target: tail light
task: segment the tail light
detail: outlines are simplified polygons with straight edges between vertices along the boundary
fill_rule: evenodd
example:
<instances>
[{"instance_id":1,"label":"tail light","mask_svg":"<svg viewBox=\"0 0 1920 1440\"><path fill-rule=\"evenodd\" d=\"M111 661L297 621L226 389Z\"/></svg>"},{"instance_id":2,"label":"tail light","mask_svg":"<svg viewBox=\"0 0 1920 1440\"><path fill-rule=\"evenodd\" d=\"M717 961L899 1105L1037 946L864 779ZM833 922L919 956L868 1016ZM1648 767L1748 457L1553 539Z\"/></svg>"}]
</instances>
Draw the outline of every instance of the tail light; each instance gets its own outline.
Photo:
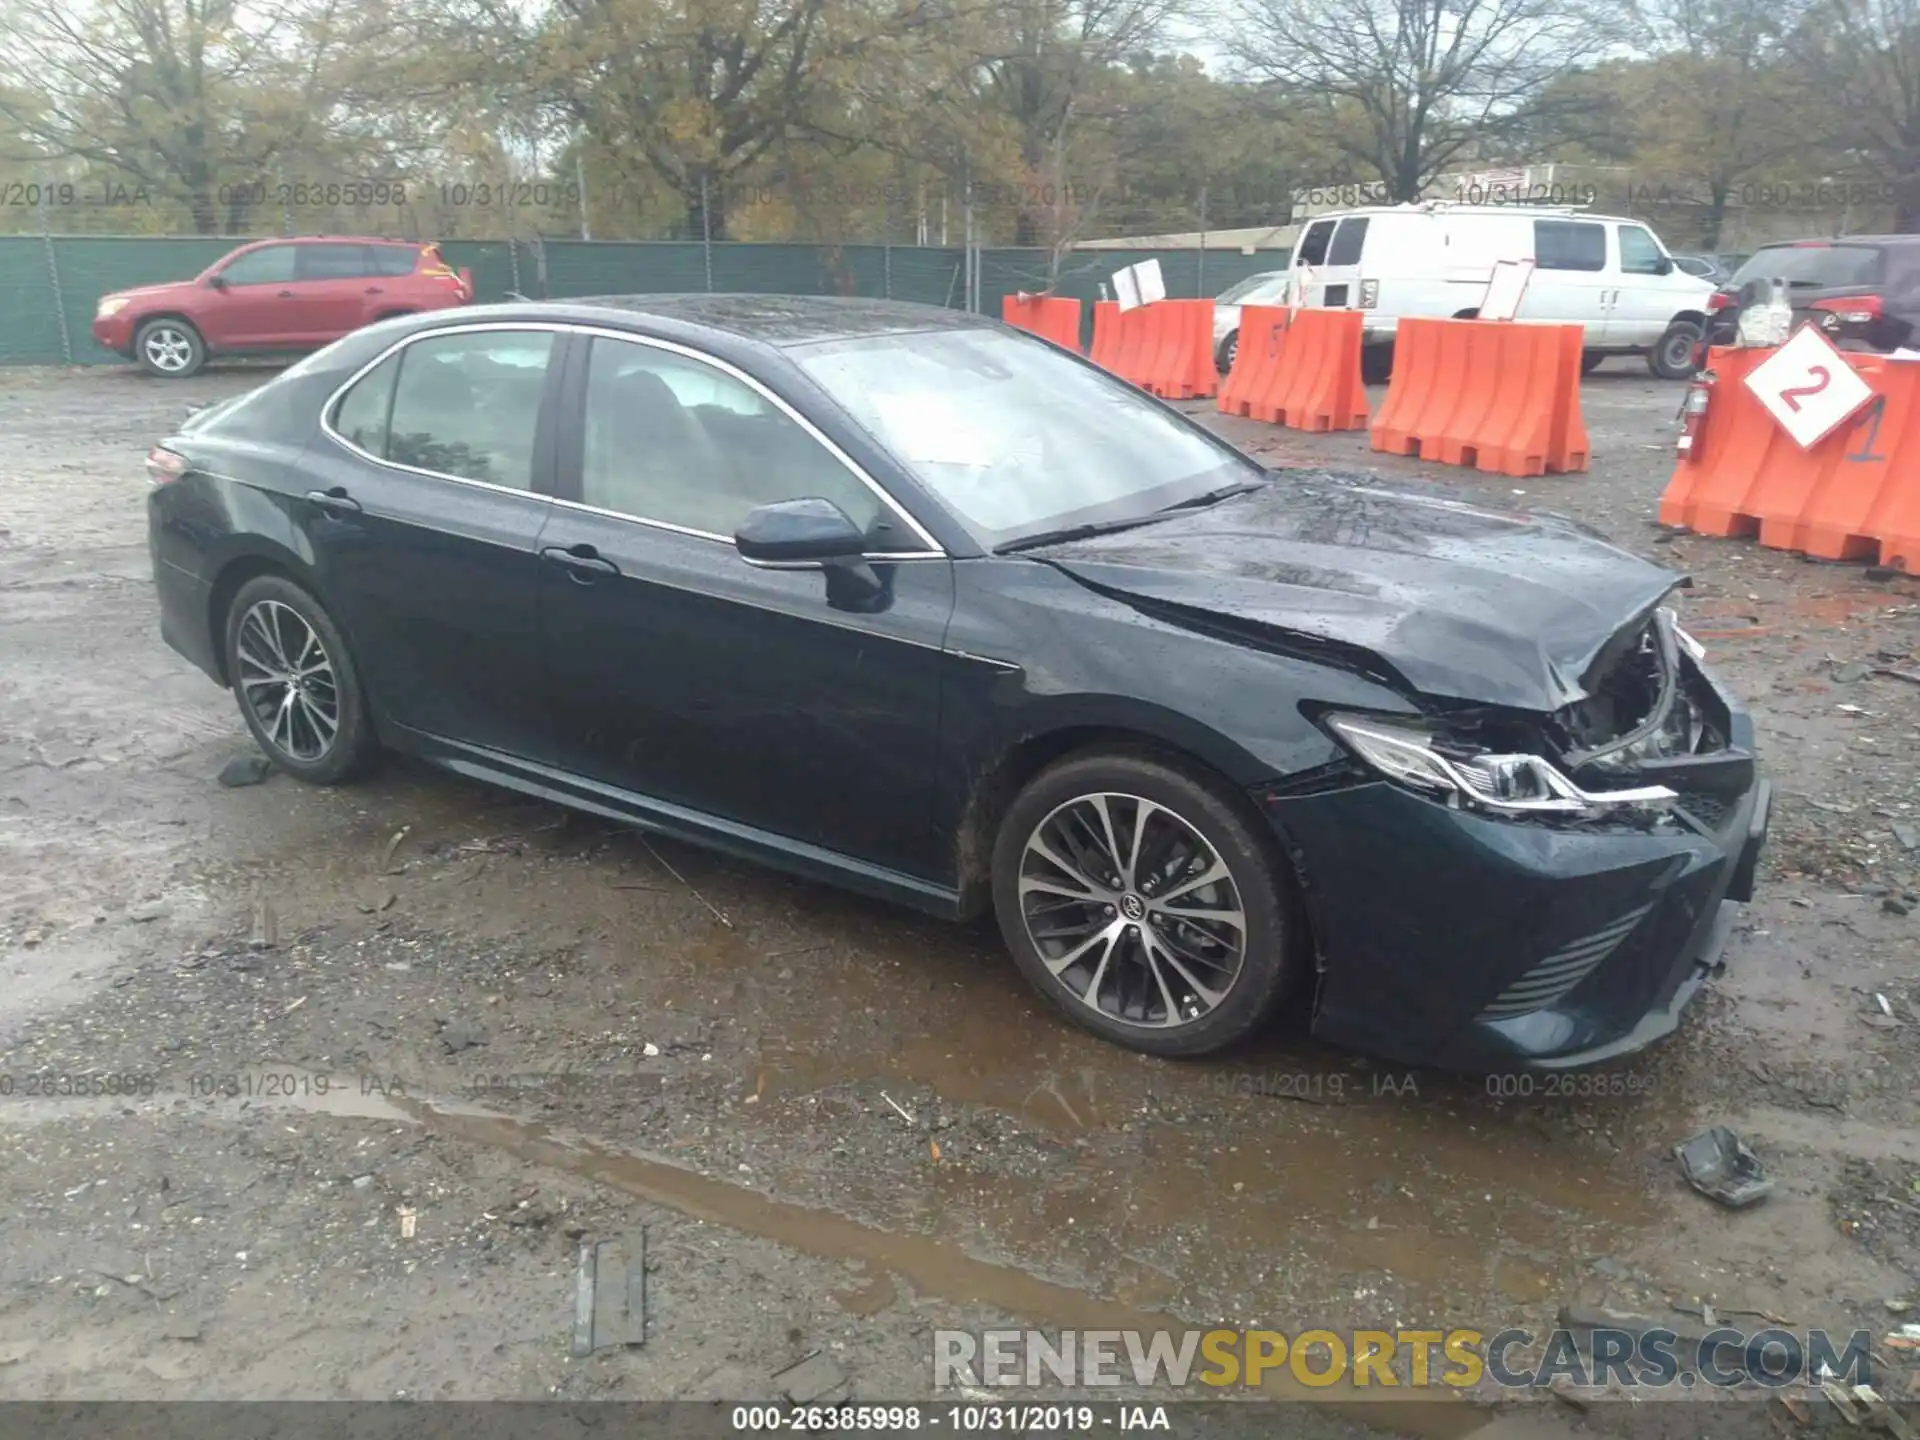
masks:
<instances>
[{"instance_id":1,"label":"tail light","mask_svg":"<svg viewBox=\"0 0 1920 1440\"><path fill-rule=\"evenodd\" d=\"M1688 384L1679 413L1683 429L1676 442L1677 453L1683 459L1692 456L1696 451L1704 432L1710 406L1714 378L1711 371L1704 371Z\"/></svg>"},{"instance_id":2,"label":"tail light","mask_svg":"<svg viewBox=\"0 0 1920 1440\"><path fill-rule=\"evenodd\" d=\"M1358 308L1365 309L1371 309L1377 307L1379 292L1379 282L1375 280L1362 280L1358 288Z\"/></svg>"},{"instance_id":3,"label":"tail light","mask_svg":"<svg viewBox=\"0 0 1920 1440\"><path fill-rule=\"evenodd\" d=\"M1716 314L1735 306L1735 295L1725 291L1717 291L1708 297L1706 309L1709 315Z\"/></svg>"},{"instance_id":4,"label":"tail light","mask_svg":"<svg viewBox=\"0 0 1920 1440\"><path fill-rule=\"evenodd\" d=\"M189 461L177 452L157 446L150 450L146 460L147 471L151 482L156 485L168 484L182 477L189 468Z\"/></svg>"},{"instance_id":5,"label":"tail light","mask_svg":"<svg viewBox=\"0 0 1920 1440\"><path fill-rule=\"evenodd\" d=\"M1823 328L1829 330L1837 329L1842 323L1863 324L1880 319L1883 314L1882 299L1877 294L1817 300L1810 303L1807 308L1817 313L1817 320Z\"/></svg>"},{"instance_id":6,"label":"tail light","mask_svg":"<svg viewBox=\"0 0 1920 1440\"><path fill-rule=\"evenodd\" d=\"M473 273L470 267L463 267L457 272L461 287L461 296L463 303L472 301L475 293L473 278Z\"/></svg>"}]
</instances>

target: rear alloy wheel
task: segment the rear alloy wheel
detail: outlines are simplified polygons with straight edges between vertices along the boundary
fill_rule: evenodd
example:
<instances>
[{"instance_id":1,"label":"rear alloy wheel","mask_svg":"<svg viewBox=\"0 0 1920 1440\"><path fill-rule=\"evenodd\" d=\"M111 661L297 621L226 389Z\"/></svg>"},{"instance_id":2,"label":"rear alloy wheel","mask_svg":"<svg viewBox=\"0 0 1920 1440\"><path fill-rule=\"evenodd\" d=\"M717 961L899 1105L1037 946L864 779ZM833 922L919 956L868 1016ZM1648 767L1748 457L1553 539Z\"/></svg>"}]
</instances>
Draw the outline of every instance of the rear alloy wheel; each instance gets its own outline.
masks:
<instances>
[{"instance_id":1,"label":"rear alloy wheel","mask_svg":"<svg viewBox=\"0 0 1920 1440\"><path fill-rule=\"evenodd\" d=\"M227 620L227 672L244 718L256 741L276 766L299 779L318 784L335 784L362 769L376 749L357 675L341 635L320 603L302 588L279 576L262 576L240 588Z\"/></svg>"},{"instance_id":2,"label":"rear alloy wheel","mask_svg":"<svg viewBox=\"0 0 1920 1440\"><path fill-rule=\"evenodd\" d=\"M134 342L135 357L148 373L164 378L185 378L197 372L205 362L206 354L204 343L194 326L182 320L163 318L148 321L139 327Z\"/></svg>"},{"instance_id":3,"label":"rear alloy wheel","mask_svg":"<svg viewBox=\"0 0 1920 1440\"><path fill-rule=\"evenodd\" d=\"M1696 354L1702 335L1700 326L1684 321L1676 321L1668 328L1648 356L1649 369L1659 378L1673 380L1692 378L1697 369Z\"/></svg>"},{"instance_id":4,"label":"rear alloy wheel","mask_svg":"<svg viewBox=\"0 0 1920 1440\"><path fill-rule=\"evenodd\" d=\"M1289 953L1295 932L1289 880L1278 872L1271 849L1221 791L1169 763L1143 754L1111 753L1068 760L1041 774L1015 801L1003 823L994 854L995 907L1004 938L1029 981L1075 1023L1130 1048L1169 1057L1215 1052L1242 1039L1271 1016L1295 972Z\"/></svg>"}]
</instances>

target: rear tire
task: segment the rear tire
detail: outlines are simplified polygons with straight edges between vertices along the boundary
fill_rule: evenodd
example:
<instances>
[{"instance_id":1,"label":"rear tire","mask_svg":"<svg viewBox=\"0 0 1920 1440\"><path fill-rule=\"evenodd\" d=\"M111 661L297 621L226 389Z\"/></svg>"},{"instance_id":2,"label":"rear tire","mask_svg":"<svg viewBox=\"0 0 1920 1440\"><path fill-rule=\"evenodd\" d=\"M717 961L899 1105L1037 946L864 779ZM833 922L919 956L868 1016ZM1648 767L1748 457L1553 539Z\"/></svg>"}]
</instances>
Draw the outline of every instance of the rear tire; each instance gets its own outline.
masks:
<instances>
[{"instance_id":1,"label":"rear tire","mask_svg":"<svg viewBox=\"0 0 1920 1440\"><path fill-rule=\"evenodd\" d=\"M1606 353L1588 351L1582 353L1581 364L1581 374L1585 375L1595 372L1609 357Z\"/></svg>"},{"instance_id":2,"label":"rear tire","mask_svg":"<svg viewBox=\"0 0 1920 1440\"><path fill-rule=\"evenodd\" d=\"M1363 346L1361 353L1361 367L1363 384L1384 384L1390 381L1393 364L1393 347L1391 343Z\"/></svg>"},{"instance_id":3,"label":"rear tire","mask_svg":"<svg viewBox=\"0 0 1920 1440\"><path fill-rule=\"evenodd\" d=\"M1130 1049L1173 1058L1214 1053L1244 1039L1270 1019L1301 968L1296 957L1305 934L1291 878L1257 821L1232 792L1172 759L1140 751L1112 750L1073 756L1043 771L1013 801L999 829L992 861L993 900L1002 935L1024 975L1054 1007L1083 1028Z\"/></svg>"},{"instance_id":4,"label":"rear tire","mask_svg":"<svg viewBox=\"0 0 1920 1440\"><path fill-rule=\"evenodd\" d=\"M133 348L135 358L149 374L166 379L186 378L198 372L207 360L205 342L195 327L185 320L164 317L145 321L136 331Z\"/></svg>"},{"instance_id":5,"label":"rear tire","mask_svg":"<svg viewBox=\"0 0 1920 1440\"><path fill-rule=\"evenodd\" d=\"M1216 352L1216 371L1223 375L1230 372L1237 356L1239 334L1236 328L1223 339Z\"/></svg>"},{"instance_id":6,"label":"rear tire","mask_svg":"<svg viewBox=\"0 0 1920 1440\"><path fill-rule=\"evenodd\" d=\"M323 605L308 591L280 575L261 575L243 585L234 597L225 622L226 671L247 727L274 765L296 778L319 786L339 783L363 771L379 753L364 694L347 644Z\"/></svg>"},{"instance_id":7,"label":"rear tire","mask_svg":"<svg viewBox=\"0 0 1920 1440\"><path fill-rule=\"evenodd\" d=\"M1702 335L1701 327L1690 322L1676 321L1671 325L1648 355L1649 370L1659 378L1671 380L1689 379L1697 372L1696 354Z\"/></svg>"}]
</instances>

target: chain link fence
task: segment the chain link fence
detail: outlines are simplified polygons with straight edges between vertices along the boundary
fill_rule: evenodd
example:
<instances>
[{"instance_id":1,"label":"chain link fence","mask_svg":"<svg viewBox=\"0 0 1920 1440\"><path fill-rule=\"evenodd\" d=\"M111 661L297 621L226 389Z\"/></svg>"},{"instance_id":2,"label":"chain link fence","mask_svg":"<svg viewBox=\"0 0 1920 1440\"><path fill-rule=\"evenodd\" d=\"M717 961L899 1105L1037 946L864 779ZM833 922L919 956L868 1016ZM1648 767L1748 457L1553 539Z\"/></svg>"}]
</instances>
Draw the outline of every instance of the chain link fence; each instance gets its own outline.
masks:
<instances>
[{"instance_id":1,"label":"chain link fence","mask_svg":"<svg viewBox=\"0 0 1920 1440\"><path fill-rule=\"evenodd\" d=\"M1040 249L926 246L525 240L443 242L442 252L450 266L472 270L478 303L506 300L512 292L540 300L615 294L700 292L835 295L896 299L998 315L1006 294L1047 290L1091 303L1114 270L1157 257L1171 298L1203 298L1253 273L1285 267L1286 251L1082 249L1060 255ZM245 237L120 237L46 234L0 237L0 364L92 364L118 360L91 338L91 322L100 296L136 286L191 279L241 243ZM1090 303L1082 319L1090 328Z\"/></svg>"}]
</instances>

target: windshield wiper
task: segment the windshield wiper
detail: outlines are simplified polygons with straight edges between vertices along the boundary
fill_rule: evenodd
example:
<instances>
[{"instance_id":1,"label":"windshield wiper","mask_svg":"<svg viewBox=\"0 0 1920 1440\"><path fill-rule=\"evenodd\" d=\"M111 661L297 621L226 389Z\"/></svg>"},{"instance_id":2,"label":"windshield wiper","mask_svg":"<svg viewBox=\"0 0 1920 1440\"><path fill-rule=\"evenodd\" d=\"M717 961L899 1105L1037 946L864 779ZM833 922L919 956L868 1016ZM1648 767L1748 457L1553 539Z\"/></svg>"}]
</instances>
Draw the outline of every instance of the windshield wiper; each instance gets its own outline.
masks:
<instances>
[{"instance_id":1,"label":"windshield wiper","mask_svg":"<svg viewBox=\"0 0 1920 1440\"><path fill-rule=\"evenodd\" d=\"M1128 518L1097 522L1089 522L1024 536L995 547L994 553L1001 554L1078 540L1111 533L1149 524L1163 517L1166 511Z\"/></svg>"},{"instance_id":2,"label":"windshield wiper","mask_svg":"<svg viewBox=\"0 0 1920 1440\"><path fill-rule=\"evenodd\" d=\"M1235 482L1163 508L1161 514L1204 508L1230 498L1262 488L1270 482L1262 480Z\"/></svg>"}]
</instances>

